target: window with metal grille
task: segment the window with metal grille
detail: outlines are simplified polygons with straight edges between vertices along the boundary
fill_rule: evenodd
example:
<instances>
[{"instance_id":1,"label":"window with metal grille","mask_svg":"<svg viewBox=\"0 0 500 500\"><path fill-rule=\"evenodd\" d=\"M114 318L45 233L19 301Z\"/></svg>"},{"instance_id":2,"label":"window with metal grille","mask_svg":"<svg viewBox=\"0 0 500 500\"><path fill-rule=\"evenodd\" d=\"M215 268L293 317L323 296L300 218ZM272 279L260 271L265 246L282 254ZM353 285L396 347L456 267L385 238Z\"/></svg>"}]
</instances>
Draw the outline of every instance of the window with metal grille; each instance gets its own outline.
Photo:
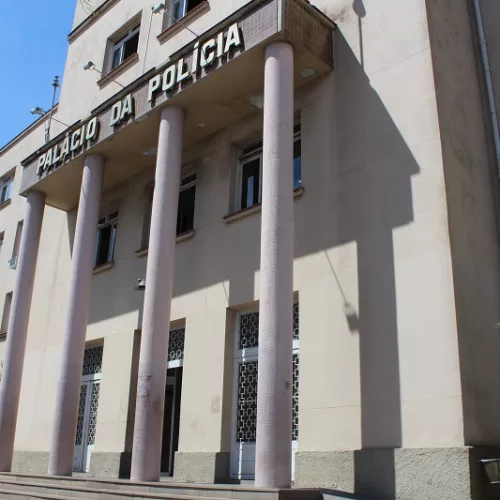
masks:
<instances>
[{"instance_id":1,"label":"window with metal grille","mask_svg":"<svg viewBox=\"0 0 500 500\"><path fill-rule=\"evenodd\" d=\"M117 211L100 218L98 222L98 226L94 266L97 267L112 262L113 260L115 246L117 225L118 213Z\"/></svg>"},{"instance_id":2,"label":"window with metal grille","mask_svg":"<svg viewBox=\"0 0 500 500\"><path fill-rule=\"evenodd\" d=\"M242 148L240 153L239 164L239 177L237 198L238 200L237 210L249 208L261 203L262 190L262 139ZM294 189L300 188L302 184L301 149L301 129L299 124L294 129L293 163L294 177Z\"/></svg>"},{"instance_id":3,"label":"window with metal grille","mask_svg":"<svg viewBox=\"0 0 500 500\"><path fill-rule=\"evenodd\" d=\"M89 348L85 350L82 374L83 376L96 374L101 373L102 366L103 350L103 346L97 346L99 347Z\"/></svg>"},{"instance_id":4,"label":"window with metal grille","mask_svg":"<svg viewBox=\"0 0 500 500\"><path fill-rule=\"evenodd\" d=\"M173 361L182 360L184 356L185 332L185 327L179 328L171 330L170 329L169 336L168 357L168 361Z\"/></svg>"}]
</instances>

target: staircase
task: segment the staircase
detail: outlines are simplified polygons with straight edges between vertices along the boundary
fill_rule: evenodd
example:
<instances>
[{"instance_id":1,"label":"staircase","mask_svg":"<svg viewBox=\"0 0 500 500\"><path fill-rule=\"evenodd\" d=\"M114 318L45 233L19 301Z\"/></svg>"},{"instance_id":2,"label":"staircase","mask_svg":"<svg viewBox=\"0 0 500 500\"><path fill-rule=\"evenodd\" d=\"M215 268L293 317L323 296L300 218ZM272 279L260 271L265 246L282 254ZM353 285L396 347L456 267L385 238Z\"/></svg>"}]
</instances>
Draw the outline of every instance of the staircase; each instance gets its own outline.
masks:
<instances>
[{"instance_id":1,"label":"staircase","mask_svg":"<svg viewBox=\"0 0 500 500\"><path fill-rule=\"evenodd\" d=\"M167 482L145 483L126 480L113 480L82 477L56 477L39 475L0 473L0 499L18 500L31 499L58 500L74 500L75 498L91 500L115 500L119 499L140 500L278 500L323 500L323 495L320 490L308 489L289 489L285 490L256 488L252 486L230 485L207 485ZM329 500L354 498L349 495L334 495L330 493L324 496Z\"/></svg>"}]
</instances>

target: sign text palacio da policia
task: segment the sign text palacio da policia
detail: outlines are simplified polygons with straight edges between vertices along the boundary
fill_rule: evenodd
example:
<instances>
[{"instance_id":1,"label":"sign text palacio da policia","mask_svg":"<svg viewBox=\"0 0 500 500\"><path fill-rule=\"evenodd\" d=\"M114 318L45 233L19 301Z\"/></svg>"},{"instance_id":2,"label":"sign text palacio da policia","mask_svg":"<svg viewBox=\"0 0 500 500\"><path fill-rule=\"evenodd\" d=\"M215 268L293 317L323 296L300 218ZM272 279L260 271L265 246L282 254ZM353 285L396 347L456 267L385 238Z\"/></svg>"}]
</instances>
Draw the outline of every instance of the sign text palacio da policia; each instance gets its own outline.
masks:
<instances>
[{"instance_id":1,"label":"sign text palacio da policia","mask_svg":"<svg viewBox=\"0 0 500 500\"><path fill-rule=\"evenodd\" d=\"M147 100L152 103L155 96L160 92L167 92L172 91L183 82L197 74L202 69L210 66L227 54L233 49L242 45L242 37L236 22L225 31L220 32L217 36L208 40L202 44L198 41L194 44L190 68L184 56L169 66L162 72L152 77L148 83ZM100 119L96 115L81 127L69 134L60 142L39 157L37 173L40 177L63 165L65 161L80 153L82 149L87 148L99 138L100 124ZM135 103L131 92L129 94L112 105L109 125L113 127L130 118L135 116Z\"/></svg>"}]
</instances>

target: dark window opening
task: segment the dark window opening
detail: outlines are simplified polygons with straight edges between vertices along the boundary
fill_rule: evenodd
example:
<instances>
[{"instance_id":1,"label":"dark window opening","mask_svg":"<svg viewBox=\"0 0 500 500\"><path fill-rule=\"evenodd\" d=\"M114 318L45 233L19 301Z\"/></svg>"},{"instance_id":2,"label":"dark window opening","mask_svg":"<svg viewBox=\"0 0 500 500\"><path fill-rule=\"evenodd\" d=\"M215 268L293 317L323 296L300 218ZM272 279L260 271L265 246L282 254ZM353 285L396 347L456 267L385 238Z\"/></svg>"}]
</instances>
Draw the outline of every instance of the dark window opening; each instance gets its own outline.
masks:
<instances>
[{"instance_id":1,"label":"dark window opening","mask_svg":"<svg viewBox=\"0 0 500 500\"><path fill-rule=\"evenodd\" d=\"M260 156L247 162L242 165L242 182L241 209L252 207L260 202L260 167L261 163Z\"/></svg>"},{"instance_id":2,"label":"dark window opening","mask_svg":"<svg viewBox=\"0 0 500 500\"><path fill-rule=\"evenodd\" d=\"M0 333L4 333L7 332L8 324L9 320L13 294L14 293L10 292L6 294L5 299L1 325L0 329Z\"/></svg>"},{"instance_id":3,"label":"dark window opening","mask_svg":"<svg viewBox=\"0 0 500 500\"><path fill-rule=\"evenodd\" d=\"M98 267L113 261L114 251L116 236L117 222L118 212L114 212L114 213L107 215L99 220L95 256L95 267Z\"/></svg>"},{"instance_id":4,"label":"dark window opening","mask_svg":"<svg viewBox=\"0 0 500 500\"><path fill-rule=\"evenodd\" d=\"M194 230L195 199L196 197L196 173L182 178L180 187L177 216L176 233L178 235ZM151 217L153 198L153 187L147 192L147 205L145 210L143 228L141 249L145 249L149 247L149 242L151 222Z\"/></svg>"},{"instance_id":5,"label":"dark window opening","mask_svg":"<svg viewBox=\"0 0 500 500\"><path fill-rule=\"evenodd\" d=\"M177 235L193 230L194 226L195 197L196 195L196 175L192 175L187 177L181 181L181 186L179 196L177 219Z\"/></svg>"},{"instance_id":6,"label":"dark window opening","mask_svg":"<svg viewBox=\"0 0 500 500\"><path fill-rule=\"evenodd\" d=\"M241 150L240 159L240 179L239 188L240 190L239 209L246 209L261 203L261 180L262 158L262 141L260 140L249 145ZM302 188L301 141L301 129L300 124L294 127L293 160L293 175L294 189Z\"/></svg>"}]
</instances>

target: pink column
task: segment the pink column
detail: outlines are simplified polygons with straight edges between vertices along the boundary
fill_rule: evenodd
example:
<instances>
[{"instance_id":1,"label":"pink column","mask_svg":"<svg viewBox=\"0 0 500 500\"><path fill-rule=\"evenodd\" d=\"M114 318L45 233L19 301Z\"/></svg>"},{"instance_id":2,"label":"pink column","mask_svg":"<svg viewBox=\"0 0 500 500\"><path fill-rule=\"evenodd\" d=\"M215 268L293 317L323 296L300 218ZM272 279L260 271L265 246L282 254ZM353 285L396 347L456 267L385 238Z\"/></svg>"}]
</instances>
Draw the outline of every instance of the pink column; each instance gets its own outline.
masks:
<instances>
[{"instance_id":1,"label":"pink column","mask_svg":"<svg viewBox=\"0 0 500 500\"><path fill-rule=\"evenodd\" d=\"M105 160L97 154L85 157L73 248L70 280L61 359L61 363L55 415L53 426L49 470L49 475L72 475L78 409L87 324L90 304L90 297L96 239Z\"/></svg>"},{"instance_id":2,"label":"pink column","mask_svg":"<svg viewBox=\"0 0 500 500\"><path fill-rule=\"evenodd\" d=\"M143 314L142 329L132 460L131 479L135 481L158 481L160 476L162 432L170 318L170 311L174 272L174 258L178 201L181 171L184 121L184 111L177 107L167 107L162 110L161 115L149 244Z\"/></svg>"},{"instance_id":3,"label":"pink column","mask_svg":"<svg viewBox=\"0 0 500 500\"><path fill-rule=\"evenodd\" d=\"M39 245L45 202L45 194L38 192L30 192L27 197L26 210L17 268L15 285L7 332L7 345L6 356L0 388L0 471L8 473L11 469L21 386L29 318Z\"/></svg>"},{"instance_id":4,"label":"pink column","mask_svg":"<svg viewBox=\"0 0 500 500\"><path fill-rule=\"evenodd\" d=\"M292 381L293 331L292 321L293 309L293 141L293 76L294 56L292 46L283 42L276 42L267 47L265 53L265 78L264 101L262 208L260 294L259 349L255 487L291 487L292 396Z\"/></svg>"}]
</instances>

